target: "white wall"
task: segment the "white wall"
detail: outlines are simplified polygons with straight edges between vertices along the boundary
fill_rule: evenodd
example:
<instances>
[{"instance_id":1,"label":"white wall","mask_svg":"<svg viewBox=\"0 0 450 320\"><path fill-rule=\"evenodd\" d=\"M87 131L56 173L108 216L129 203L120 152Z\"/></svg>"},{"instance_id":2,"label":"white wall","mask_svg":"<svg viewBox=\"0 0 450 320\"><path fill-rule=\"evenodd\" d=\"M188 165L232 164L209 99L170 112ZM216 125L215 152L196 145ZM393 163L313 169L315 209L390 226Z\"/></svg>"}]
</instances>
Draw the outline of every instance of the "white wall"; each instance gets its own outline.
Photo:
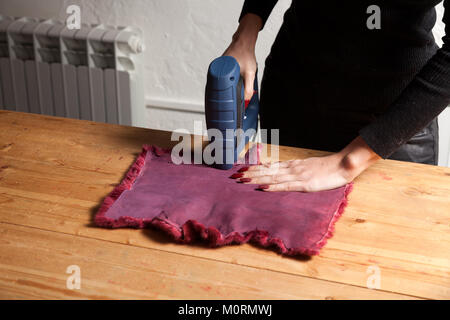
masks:
<instances>
[{"instance_id":1,"label":"white wall","mask_svg":"<svg viewBox=\"0 0 450 320\"><path fill-rule=\"evenodd\" d=\"M89 23L101 23L109 25L127 25L139 27L144 33L146 45L144 71L146 94L148 109L148 126L152 128L171 130L178 128L193 129L193 120L203 120L203 101L205 80L208 64L216 57L222 54L229 43L237 25L237 20L244 0L72 0L0 0L0 15L25 16L56 19L64 21L66 17L65 8L71 4L80 5L82 22ZM281 23L283 14L290 4L291 0L279 0L277 5L259 39L257 47L257 58L260 65L260 80L263 72L263 63ZM450 132L450 111L440 117L441 137L441 163L448 163ZM439 45L444 32L444 27L441 21L443 9L441 4L438 8L439 17L435 32Z\"/></svg>"},{"instance_id":2,"label":"white wall","mask_svg":"<svg viewBox=\"0 0 450 320\"><path fill-rule=\"evenodd\" d=\"M64 21L66 17L66 9L69 4L80 5L82 22L89 23L102 23L108 25L129 25L139 27L144 33L146 47L144 65L146 96L150 105L149 112L149 126L153 128L172 129L180 126L192 128L188 120L196 118L202 119L204 90L206 74L209 63L216 57L220 56L226 48L238 24L237 20L244 0L64 0L0 0L0 14L16 16L29 16L43 18L52 18ZM257 56L261 64L268 53L282 19L282 15L289 5L291 0L280 0L271 18L258 43ZM166 109L175 107L192 111L181 116Z\"/></svg>"},{"instance_id":3,"label":"white wall","mask_svg":"<svg viewBox=\"0 0 450 320\"><path fill-rule=\"evenodd\" d=\"M450 167L450 106L438 117L440 130L439 131L440 136L439 151L439 165L446 166ZM446 26L442 22L442 18L444 10L443 6L444 5L440 4L437 9L438 15L438 22L435 27L434 32L437 44L442 45L442 38L445 33L444 27Z\"/></svg>"}]
</instances>

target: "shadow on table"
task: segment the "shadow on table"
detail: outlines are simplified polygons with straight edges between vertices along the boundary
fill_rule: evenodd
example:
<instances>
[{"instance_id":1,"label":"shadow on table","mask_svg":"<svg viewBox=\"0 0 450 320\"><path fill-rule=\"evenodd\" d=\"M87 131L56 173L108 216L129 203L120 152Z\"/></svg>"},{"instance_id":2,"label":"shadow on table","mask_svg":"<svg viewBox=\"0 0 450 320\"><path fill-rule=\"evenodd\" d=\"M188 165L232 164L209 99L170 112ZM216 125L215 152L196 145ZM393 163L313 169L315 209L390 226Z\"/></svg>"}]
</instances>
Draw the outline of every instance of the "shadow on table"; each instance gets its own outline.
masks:
<instances>
[{"instance_id":1,"label":"shadow on table","mask_svg":"<svg viewBox=\"0 0 450 320\"><path fill-rule=\"evenodd\" d=\"M147 229L143 229L144 234L151 239L151 240L161 244L167 244L176 243L171 237L163 232L163 231L152 228ZM183 244L179 243L177 244L181 246L185 245L188 246L192 246L203 249L208 250L219 250L225 246L218 247L212 247L207 243L200 239L196 239L188 244ZM269 250L274 252L279 253L276 246L263 247L263 246L255 243L249 242L249 244L262 250ZM284 256L279 254L284 257L300 261L306 261L311 260L311 257L306 255L288 256ZM238 246L241 244L231 244L226 246Z\"/></svg>"}]
</instances>

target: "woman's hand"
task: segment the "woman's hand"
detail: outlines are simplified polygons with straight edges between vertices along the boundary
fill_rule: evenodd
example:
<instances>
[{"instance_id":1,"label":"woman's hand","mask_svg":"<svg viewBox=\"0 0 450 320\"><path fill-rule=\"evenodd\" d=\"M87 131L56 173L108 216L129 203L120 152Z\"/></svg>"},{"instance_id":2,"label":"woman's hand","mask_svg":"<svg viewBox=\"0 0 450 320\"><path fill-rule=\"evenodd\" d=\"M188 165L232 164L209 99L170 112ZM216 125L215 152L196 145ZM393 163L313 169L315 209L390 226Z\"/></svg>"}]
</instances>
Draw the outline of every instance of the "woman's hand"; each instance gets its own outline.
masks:
<instances>
[{"instance_id":1,"label":"woman's hand","mask_svg":"<svg viewBox=\"0 0 450 320\"><path fill-rule=\"evenodd\" d=\"M361 137L358 137L344 149L337 153L322 157L313 157L302 160L299 159L242 168L239 173L234 174L231 178L236 178L239 182L259 185L258 189L266 191L291 191L312 192L337 188L342 186L350 182L366 169L380 158L363 140Z\"/></svg>"},{"instance_id":2,"label":"woman's hand","mask_svg":"<svg viewBox=\"0 0 450 320\"><path fill-rule=\"evenodd\" d=\"M257 184L260 186L257 188L265 191L292 191L313 192L323 190L333 189L344 185L353 179L352 175L346 170L343 159L336 154L322 157L313 157L302 160L299 159L274 163L267 165L262 165L249 167L248 171L242 172L242 176L239 181L246 183Z\"/></svg>"},{"instance_id":3,"label":"woman's hand","mask_svg":"<svg viewBox=\"0 0 450 320\"><path fill-rule=\"evenodd\" d=\"M235 57L240 66L240 73L244 80L244 85L245 89L244 96L245 100L250 100L253 95L253 87L257 66L255 53L255 49L258 33L262 25L262 21L260 17L254 14L247 14L242 18L238 28L233 37L232 43L230 45L222 55Z\"/></svg>"}]
</instances>

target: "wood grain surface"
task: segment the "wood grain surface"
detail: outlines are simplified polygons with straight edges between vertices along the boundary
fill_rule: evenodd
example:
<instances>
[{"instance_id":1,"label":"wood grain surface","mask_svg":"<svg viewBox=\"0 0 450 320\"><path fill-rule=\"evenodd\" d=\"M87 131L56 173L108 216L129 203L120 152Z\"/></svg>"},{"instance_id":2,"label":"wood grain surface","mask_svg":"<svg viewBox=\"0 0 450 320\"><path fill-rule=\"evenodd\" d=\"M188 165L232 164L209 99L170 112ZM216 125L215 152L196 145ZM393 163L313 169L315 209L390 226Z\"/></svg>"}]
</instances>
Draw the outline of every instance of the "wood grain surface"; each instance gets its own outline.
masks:
<instances>
[{"instance_id":1,"label":"wood grain surface","mask_svg":"<svg viewBox=\"0 0 450 320\"><path fill-rule=\"evenodd\" d=\"M174 145L169 132L14 112L0 111L0 298L53 299L294 299L450 299L450 168L386 160L380 161L357 178L345 213L337 223L335 234L318 256L309 259L284 257L275 252L248 244L212 249L201 244L183 245L174 243L162 233L155 230L118 229L114 231L93 226L92 218L103 198L118 184L144 144L156 144L162 147ZM281 160L321 155L325 152L294 148L280 147ZM69 289L67 267L77 265L81 272L81 289ZM377 272L380 280L378 289L369 289L368 285Z\"/></svg>"}]
</instances>

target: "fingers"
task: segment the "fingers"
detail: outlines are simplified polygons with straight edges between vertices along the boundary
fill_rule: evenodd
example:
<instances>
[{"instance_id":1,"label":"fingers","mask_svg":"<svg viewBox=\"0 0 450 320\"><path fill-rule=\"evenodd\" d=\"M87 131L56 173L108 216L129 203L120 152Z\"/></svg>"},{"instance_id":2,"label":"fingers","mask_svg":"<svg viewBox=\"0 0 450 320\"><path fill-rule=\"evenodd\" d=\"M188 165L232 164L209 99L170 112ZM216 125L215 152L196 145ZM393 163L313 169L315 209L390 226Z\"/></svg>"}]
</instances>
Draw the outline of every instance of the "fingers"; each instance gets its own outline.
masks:
<instances>
[{"instance_id":1,"label":"fingers","mask_svg":"<svg viewBox=\"0 0 450 320\"><path fill-rule=\"evenodd\" d=\"M246 171L251 172L262 171L270 169L279 169L288 168L295 164L298 164L301 160L296 159L296 160L281 161L252 166L243 168L242 172Z\"/></svg>"},{"instance_id":2,"label":"fingers","mask_svg":"<svg viewBox=\"0 0 450 320\"><path fill-rule=\"evenodd\" d=\"M287 182L260 186L260 189L264 191L265 192L275 192L290 191L305 192L309 192L313 191L309 189L307 183L304 181L289 181Z\"/></svg>"},{"instance_id":3,"label":"fingers","mask_svg":"<svg viewBox=\"0 0 450 320\"><path fill-rule=\"evenodd\" d=\"M254 86L255 72L251 71L247 71L243 74L244 82L244 89L245 87L244 95L244 99L247 101L251 99L253 95L254 91Z\"/></svg>"},{"instance_id":4,"label":"fingers","mask_svg":"<svg viewBox=\"0 0 450 320\"><path fill-rule=\"evenodd\" d=\"M265 176L287 175L291 174L291 172L290 168L281 168L274 167L270 168L264 168L260 170L254 170L250 171L250 170L244 173L243 177L250 178L260 177Z\"/></svg>"},{"instance_id":5,"label":"fingers","mask_svg":"<svg viewBox=\"0 0 450 320\"><path fill-rule=\"evenodd\" d=\"M267 183L271 181L278 181L279 177L289 175L296 175L300 180L302 172L300 167L294 167L293 164L297 164L299 160L294 160L290 161L286 161L266 164L255 166L245 167L241 168L238 172L232 175L231 178L248 178L252 179L252 183ZM261 178L265 176L265 179L261 181L255 182L255 178Z\"/></svg>"},{"instance_id":6,"label":"fingers","mask_svg":"<svg viewBox=\"0 0 450 320\"><path fill-rule=\"evenodd\" d=\"M289 174L285 174L281 175L274 175L264 176L249 178L241 178L244 179L251 179L249 180L244 180L251 184L256 184L261 185L270 184L268 185L283 183L293 181L299 181L300 179L301 178L297 175Z\"/></svg>"},{"instance_id":7,"label":"fingers","mask_svg":"<svg viewBox=\"0 0 450 320\"><path fill-rule=\"evenodd\" d=\"M309 174L305 172L302 159L295 159L286 161L270 163L255 166L245 167L231 177L236 179L240 182L248 184L254 184L259 185L259 189L270 192L283 191L290 191L309 192L311 191L308 185Z\"/></svg>"},{"instance_id":8,"label":"fingers","mask_svg":"<svg viewBox=\"0 0 450 320\"><path fill-rule=\"evenodd\" d=\"M257 67L255 54L251 46L249 47L246 46L242 47L233 42L225 51L222 56L230 56L236 59L239 64L241 73L244 83L244 98L247 102L251 99L254 93L254 83L256 72Z\"/></svg>"}]
</instances>

